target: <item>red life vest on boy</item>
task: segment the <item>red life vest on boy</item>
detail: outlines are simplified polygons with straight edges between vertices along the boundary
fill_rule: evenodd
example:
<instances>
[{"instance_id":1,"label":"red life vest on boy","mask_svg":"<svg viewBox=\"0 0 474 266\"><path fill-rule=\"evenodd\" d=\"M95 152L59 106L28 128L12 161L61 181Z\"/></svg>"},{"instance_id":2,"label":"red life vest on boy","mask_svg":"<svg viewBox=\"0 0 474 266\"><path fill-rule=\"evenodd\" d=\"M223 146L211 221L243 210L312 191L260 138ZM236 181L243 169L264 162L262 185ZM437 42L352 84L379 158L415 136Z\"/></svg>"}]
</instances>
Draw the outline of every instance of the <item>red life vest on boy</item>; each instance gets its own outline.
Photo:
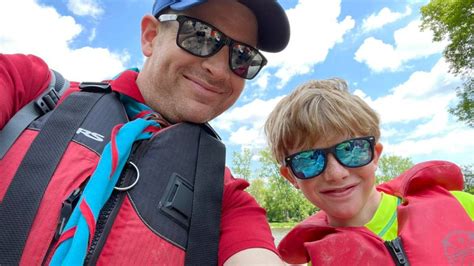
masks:
<instances>
[{"instance_id":1,"label":"red life vest on boy","mask_svg":"<svg viewBox=\"0 0 474 266\"><path fill-rule=\"evenodd\" d=\"M399 197L403 200L397 211L398 219L398 238L401 242L401 248L396 245L394 249L400 251L392 254L382 239L364 227L333 227L328 225L326 214L322 211L308 218L293 229L281 242L278 247L281 256L287 263L304 263L311 261L316 265L389 265L394 263L398 265L407 265L406 261L412 265L469 265L474 263L474 224L459 202L449 191L454 190L463 190L463 176L459 167L452 163L441 161L429 161L415 166L393 180L377 187L379 191ZM393 259L398 256L399 260Z\"/></svg>"}]
</instances>

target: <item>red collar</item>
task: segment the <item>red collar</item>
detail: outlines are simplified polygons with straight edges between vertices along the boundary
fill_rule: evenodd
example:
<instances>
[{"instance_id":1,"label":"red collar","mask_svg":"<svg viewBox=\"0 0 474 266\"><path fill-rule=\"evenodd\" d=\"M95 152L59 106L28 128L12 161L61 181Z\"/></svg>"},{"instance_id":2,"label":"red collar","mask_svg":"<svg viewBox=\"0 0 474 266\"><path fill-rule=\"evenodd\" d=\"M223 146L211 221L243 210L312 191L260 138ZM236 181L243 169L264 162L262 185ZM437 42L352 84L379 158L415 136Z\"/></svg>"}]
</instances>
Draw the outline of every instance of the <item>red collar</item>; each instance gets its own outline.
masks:
<instances>
[{"instance_id":1,"label":"red collar","mask_svg":"<svg viewBox=\"0 0 474 266\"><path fill-rule=\"evenodd\" d=\"M127 70L123 72L115 79L110 81L111 87L112 85L112 90L128 96L139 102L144 103L144 99L136 83L136 80L138 76L138 72L131 70Z\"/></svg>"}]
</instances>

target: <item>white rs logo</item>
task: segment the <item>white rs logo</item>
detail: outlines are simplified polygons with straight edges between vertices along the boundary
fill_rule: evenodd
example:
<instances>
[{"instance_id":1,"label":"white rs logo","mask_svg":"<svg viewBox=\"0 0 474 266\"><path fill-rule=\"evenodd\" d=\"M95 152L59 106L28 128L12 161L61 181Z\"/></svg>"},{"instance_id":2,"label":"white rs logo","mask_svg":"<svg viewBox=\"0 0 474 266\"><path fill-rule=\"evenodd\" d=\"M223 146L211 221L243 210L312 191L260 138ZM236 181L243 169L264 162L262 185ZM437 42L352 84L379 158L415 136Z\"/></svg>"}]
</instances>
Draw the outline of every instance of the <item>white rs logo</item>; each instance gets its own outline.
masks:
<instances>
[{"instance_id":1,"label":"white rs logo","mask_svg":"<svg viewBox=\"0 0 474 266\"><path fill-rule=\"evenodd\" d=\"M92 132L88 130L82 128L78 128L76 134L82 134L89 138L94 140L96 141L103 142L104 140L104 136L98 133Z\"/></svg>"}]
</instances>

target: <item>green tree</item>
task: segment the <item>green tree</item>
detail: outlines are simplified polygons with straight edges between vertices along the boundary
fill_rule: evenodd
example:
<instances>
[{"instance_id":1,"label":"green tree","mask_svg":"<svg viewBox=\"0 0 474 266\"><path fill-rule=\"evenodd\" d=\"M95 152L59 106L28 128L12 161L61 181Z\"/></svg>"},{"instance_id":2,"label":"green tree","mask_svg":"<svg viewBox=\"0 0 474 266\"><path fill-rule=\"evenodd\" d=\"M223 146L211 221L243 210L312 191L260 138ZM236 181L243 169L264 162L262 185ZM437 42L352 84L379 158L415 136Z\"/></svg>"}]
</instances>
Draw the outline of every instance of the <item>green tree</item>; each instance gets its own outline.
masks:
<instances>
[{"instance_id":1,"label":"green tree","mask_svg":"<svg viewBox=\"0 0 474 266\"><path fill-rule=\"evenodd\" d=\"M379 184L390 180L399 175L403 172L410 168L414 165L411 159L399 156L393 155L384 155L379 159L378 166L378 170L376 175L377 179L377 184Z\"/></svg>"},{"instance_id":2,"label":"green tree","mask_svg":"<svg viewBox=\"0 0 474 266\"><path fill-rule=\"evenodd\" d=\"M247 190L267 212L267 217L270 222L281 222L300 221L312 214L316 211L316 207L309 203L303 195L296 189L288 183L284 177L280 176L279 166L276 161L272 158L270 150L267 148L259 151L259 159L258 163L254 165L256 168L255 172L252 172L251 159L253 154L249 149L244 149L241 153L237 152L233 152L233 156L232 160L233 164L232 171L235 176L244 178L249 181L250 186Z\"/></svg>"},{"instance_id":3,"label":"green tree","mask_svg":"<svg viewBox=\"0 0 474 266\"><path fill-rule=\"evenodd\" d=\"M469 164L471 165L465 165L461 166L462 171L464 176L464 189L463 191L473 194L474 194L474 164Z\"/></svg>"},{"instance_id":4,"label":"green tree","mask_svg":"<svg viewBox=\"0 0 474 266\"><path fill-rule=\"evenodd\" d=\"M270 222L279 222L300 221L314 213L316 209L312 204L307 201L301 193L287 182L280 174L278 163L274 160L269 149L267 148L260 151L260 160L259 158L260 166L258 173L260 178L266 178L268 182L265 204L263 206L267 211L267 215Z\"/></svg>"},{"instance_id":5,"label":"green tree","mask_svg":"<svg viewBox=\"0 0 474 266\"><path fill-rule=\"evenodd\" d=\"M460 100L457 105L449 110L453 114L470 126L474 128L474 95L473 88L474 79L472 78L474 66L474 0L432 0L426 5L421 8L422 21L421 28L423 30L430 29L433 33L433 40L438 42L448 38L449 43L444 52L444 56L450 65L450 71L456 75L460 75L464 80L463 86L457 89L457 94Z\"/></svg>"},{"instance_id":6,"label":"green tree","mask_svg":"<svg viewBox=\"0 0 474 266\"><path fill-rule=\"evenodd\" d=\"M232 168L232 172L237 176L241 178L243 178L247 180L250 180L252 171L251 170L251 160L253 155L250 149L242 149L244 150L240 153L235 151L233 151L232 160L233 167Z\"/></svg>"},{"instance_id":7,"label":"green tree","mask_svg":"<svg viewBox=\"0 0 474 266\"><path fill-rule=\"evenodd\" d=\"M266 181L264 178L255 178L251 180L251 184L247 190L247 192L251 194L262 207L268 206L267 205L268 190L267 186Z\"/></svg>"},{"instance_id":8,"label":"green tree","mask_svg":"<svg viewBox=\"0 0 474 266\"><path fill-rule=\"evenodd\" d=\"M458 88L456 92L459 99L460 100L456 107L449 109L449 112L459 118L459 120L464 122L471 127L474 127L474 79L471 78L464 82L463 88Z\"/></svg>"}]
</instances>

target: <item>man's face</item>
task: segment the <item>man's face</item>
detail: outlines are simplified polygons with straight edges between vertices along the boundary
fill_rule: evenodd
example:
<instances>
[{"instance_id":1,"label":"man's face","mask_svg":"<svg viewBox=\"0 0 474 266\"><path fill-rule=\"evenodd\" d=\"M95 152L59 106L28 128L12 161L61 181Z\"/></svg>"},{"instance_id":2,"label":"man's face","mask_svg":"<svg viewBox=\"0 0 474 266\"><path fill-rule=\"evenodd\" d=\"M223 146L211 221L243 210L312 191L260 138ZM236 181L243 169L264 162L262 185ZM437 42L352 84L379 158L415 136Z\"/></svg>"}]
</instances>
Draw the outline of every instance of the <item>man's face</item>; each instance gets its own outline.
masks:
<instances>
[{"instance_id":1,"label":"man's face","mask_svg":"<svg viewBox=\"0 0 474 266\"><path fill-rule=\"evenodd\" d=\"M186 121L198 123L206 122L214 118L229 108L239 97L245 84L244 79L233 73L229 67L229 47L225 46L216 54L207 58L201 58L190 54L176 45L176 36L178 28L178 21L158 22L150 15L142 20L142 50L148 58L136 81L147 104L172 122ZM257 45L257 24L255 16L248 8L234 0L210 0L205 3L192 8L186 11L185 15L199 19L214 26L233 39L253 46Z\"/></svg>"},{"instance_id":2,"label":"man's face","mask_svg":"<svg viewBox=\"0 0 474 266\"><path fill-rule=\"evenodd\" d=\"M325 211L328 216L329 223L334 226L361 226L369 221L372 217L379 204L380 197L379 193L375 191L375 173L377 166L378 160L382 150L382 145L378 142L375 147L374 156L373 160L368 164L362 167L352 168L344 167L335 159L333 154L327 154L327 165L324 171L319 175L307 180L297 179L288 167L282 167L281 170L282 175L303 192L306 198L314 205ZM316 143L313 149L327 148L348 139L344 137L337 137L327 141L323 141ZM293 154L302 150L293 150L288 153Z\"/></svg>"}]
</instances>

